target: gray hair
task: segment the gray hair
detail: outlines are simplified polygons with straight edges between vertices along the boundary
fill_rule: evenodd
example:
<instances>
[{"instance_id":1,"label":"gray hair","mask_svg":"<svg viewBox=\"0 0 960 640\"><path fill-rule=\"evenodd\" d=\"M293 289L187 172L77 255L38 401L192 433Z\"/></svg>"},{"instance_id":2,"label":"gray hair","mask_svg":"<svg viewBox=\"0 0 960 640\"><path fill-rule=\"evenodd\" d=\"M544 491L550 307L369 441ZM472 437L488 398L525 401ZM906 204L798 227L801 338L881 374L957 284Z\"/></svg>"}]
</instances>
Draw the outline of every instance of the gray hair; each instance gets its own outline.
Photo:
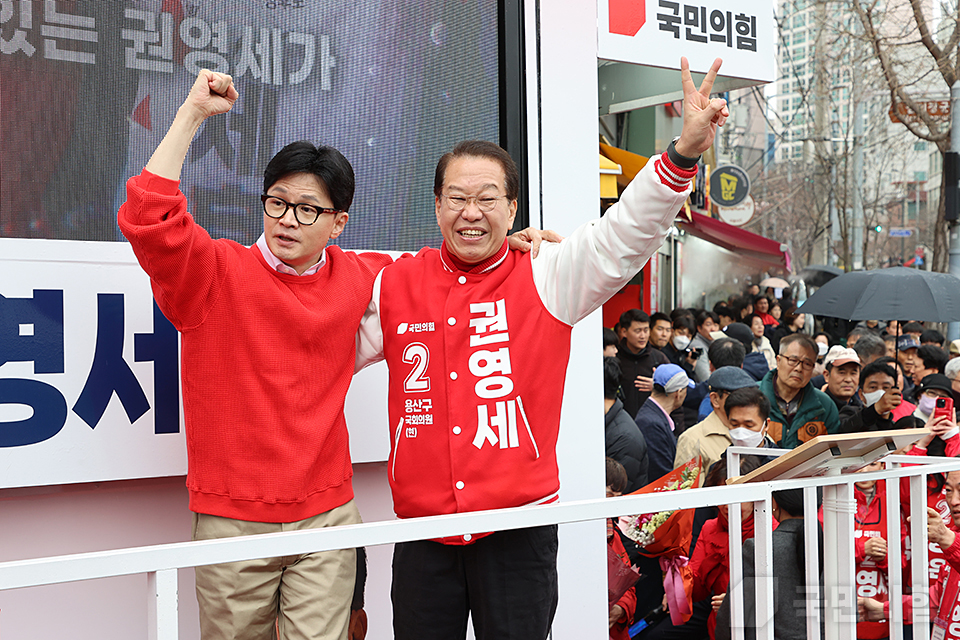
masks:
<instances>
[{"instance_id":1,"label":"gray hair","mask_svg":"<svg viewBox=\"0 0 960 640\"><path fill-rule=\"evenodd\" d=\"M950 380L955 380L960 374L960 358L953 358L948 361L946 365L944 370L945 374Z\"/></svg>"},{"instance_id":2,"label":"gray hair","mask_svg":"<svg viewBox=\"0 0 960 640\"><path fill-rule=\"evenodd\" d=\"M886 345L883 339L872 333L861 335L852 348L857 354L863 365L875 359L886 355Z\"/></svg>"}]
</instances>

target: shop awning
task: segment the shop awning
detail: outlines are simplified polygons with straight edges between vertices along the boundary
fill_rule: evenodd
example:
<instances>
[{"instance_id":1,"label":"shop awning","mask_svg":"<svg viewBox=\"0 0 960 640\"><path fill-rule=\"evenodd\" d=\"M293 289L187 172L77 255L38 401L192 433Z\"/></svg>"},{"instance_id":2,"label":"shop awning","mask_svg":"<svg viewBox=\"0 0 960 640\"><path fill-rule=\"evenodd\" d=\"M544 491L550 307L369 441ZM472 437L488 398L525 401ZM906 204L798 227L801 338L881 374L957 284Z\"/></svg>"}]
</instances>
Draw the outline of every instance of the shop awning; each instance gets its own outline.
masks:
<instances>
[{"instance_id":1,"label":"shop awning","mask_svg":"<svg viewBox=\"0 0 960 640\"><path fill-rule=\"evenodd\" d=\"M618 164L621 168L621 172L617 177L617 182L621 189L626 187L646 164L648 158L637 154L602 143L599 144L601 157L605 157Z\"/></svg>"},{"instance_id":2,"label":"shop awning","mask_svg":"<svg viewBox=\"0 0 960 640\"><path fill-rule=\"evenodd\" d=\"M600 198L615 199L619 196L617 185L617 176L622 175L622 170L619 164L605 157L601 154L599 158L600 188Z\"/></svg>"},{"instance_id":3,"label":"shop awning","mask_svg":"<svg viewBox=\"0 0 960 640\"><path fill-rule=\"evenodd\" d=\"M789 272L791 267L790 255L786 246L776 241L696 212L685 206L678 216L677 221L685 232L732 252L741 258L763 269L784 269Z\"/></svg>"},{"instance_id":4,"label":"shop awning","mask_svg":"<svg viewBox=\"0 0 960 640\"><path fill-rule=\"evenodd\" d=\"M774 268L790 271L791 260L786 246L778 242L691 210L686 204L676 220L684 230L699 238L732 252L745 261L762 270ZM616 178L622 189L631 182L647 162L648 158L600 142L600 150L601 158L605 157L618 164L623 172Z\"/></svg>"}]
</instances>

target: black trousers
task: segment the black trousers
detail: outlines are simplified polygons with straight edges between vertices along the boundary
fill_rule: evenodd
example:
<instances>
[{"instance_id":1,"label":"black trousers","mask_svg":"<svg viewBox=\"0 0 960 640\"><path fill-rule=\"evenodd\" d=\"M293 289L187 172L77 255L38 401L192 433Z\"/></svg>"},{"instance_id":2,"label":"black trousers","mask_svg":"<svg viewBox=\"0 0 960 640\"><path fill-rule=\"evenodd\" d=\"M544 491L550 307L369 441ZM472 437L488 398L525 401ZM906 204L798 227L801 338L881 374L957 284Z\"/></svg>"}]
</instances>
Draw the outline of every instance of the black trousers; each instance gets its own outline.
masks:
<instances>
[{"instance_id":1,"label":"black trousers","mask_svg":"<svg viewBox=\"0 0 960 640\"><path fill-rule=\"evenodd\" d=\"M476 640L541 640L547 637L556 611L558 600L557 556L558 540L557 525L498 532L469 545L446 545L431 541L419 541L397 544L394 552L392 589L393 621L395 640L456 640L466 638L468 614L472 615Z\"/></svg>"}]
</instances>

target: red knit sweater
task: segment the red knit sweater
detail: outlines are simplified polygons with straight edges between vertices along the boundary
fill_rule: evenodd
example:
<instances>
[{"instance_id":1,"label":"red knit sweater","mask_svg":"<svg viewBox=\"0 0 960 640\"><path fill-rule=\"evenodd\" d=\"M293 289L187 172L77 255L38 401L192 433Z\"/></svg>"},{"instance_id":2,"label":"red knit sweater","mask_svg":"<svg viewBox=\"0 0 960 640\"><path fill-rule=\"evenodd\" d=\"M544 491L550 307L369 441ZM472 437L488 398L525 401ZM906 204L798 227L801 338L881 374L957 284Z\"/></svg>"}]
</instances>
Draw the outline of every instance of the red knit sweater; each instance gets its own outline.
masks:
<instances>
[{"instance_id":1,"label":"red knit sweater","mask_svg":"<svg viewBox=\"0 0 960 640\"><path fill-rule=\"evenodd\" d=\"M119 225L149 277L160 309L181 333L181 373L188 456L188 485L191 511L251 521L290 522L310 517L344 504L352 498L352 473L343 405L354 369L356 329L371 297L375 276L391 259L383 254L349 254L333 246L327 247L325 265L310 277L281 274L268 267L258 249L226 240L214 240L192 220L177 183L145 172L127 182L128 199L119 211Z\"/></svg>"}]
</instances>

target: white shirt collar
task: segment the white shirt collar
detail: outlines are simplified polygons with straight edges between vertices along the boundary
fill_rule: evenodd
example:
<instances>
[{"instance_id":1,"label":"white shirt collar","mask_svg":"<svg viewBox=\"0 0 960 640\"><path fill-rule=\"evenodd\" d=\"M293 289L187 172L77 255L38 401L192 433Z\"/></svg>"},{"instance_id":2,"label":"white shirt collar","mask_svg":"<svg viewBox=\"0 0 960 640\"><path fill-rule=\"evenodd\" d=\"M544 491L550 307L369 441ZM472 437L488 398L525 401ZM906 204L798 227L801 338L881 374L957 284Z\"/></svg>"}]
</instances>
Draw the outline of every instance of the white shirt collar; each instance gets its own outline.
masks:
<instances>
[{"instance_id":1,"label":"white shirt collar","mask_svg":"<svg viewBox=\"0 0 960 640\"><path fill-rule=\"evenodd\" d=\"M278 272L293 275L298 275L295 269L284 263L272 253L266 241L264 234L261 234L255 245L259 250L269 266ZM315 264L299 275L305 276L314 274L325 264L326 252L324 248L321 254L320 260Z\"/></svg>"}]
</instances>

